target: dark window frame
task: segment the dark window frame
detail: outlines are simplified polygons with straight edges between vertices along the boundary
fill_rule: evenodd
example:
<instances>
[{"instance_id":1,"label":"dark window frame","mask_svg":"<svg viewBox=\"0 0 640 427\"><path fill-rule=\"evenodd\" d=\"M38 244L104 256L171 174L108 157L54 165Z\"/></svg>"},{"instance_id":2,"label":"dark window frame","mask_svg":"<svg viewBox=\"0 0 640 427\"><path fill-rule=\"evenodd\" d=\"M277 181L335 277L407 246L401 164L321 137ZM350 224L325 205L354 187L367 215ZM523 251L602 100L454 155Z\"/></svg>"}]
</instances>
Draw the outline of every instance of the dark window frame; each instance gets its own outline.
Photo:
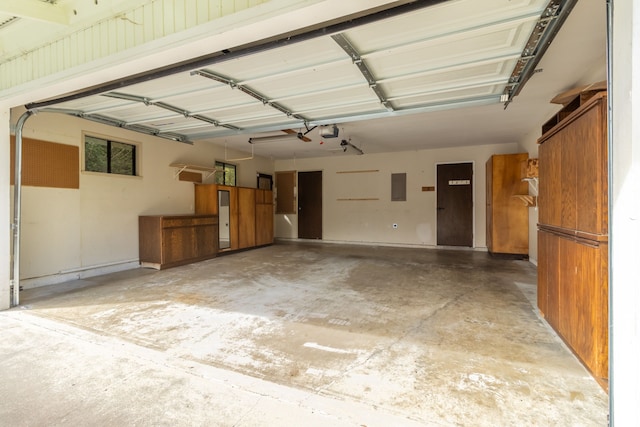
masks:
<instances>
[{"instance_id":1,"label":"dark window frame","mask_svg":"<svg viewBox=\"0 0 640 427\"><path fill-rule=\"evenodd\" d=\"M86 134L84 137L84 171L90 172L124 176L138 176L138 145L133 143L119 141L108 138ZM106 171L91 169L88 167L87 144L91 142L90 139L102 141L106 143ZM131 148L131 161L129 165L131 169L131 173L113 172L113 144L123 145Z\"/></svg>"},{"instance_id":2,"label":"dark window frame","mask_svg":"<svg viewBox=\"0 0 640 427\"><path fill-rule=\"evenodd\" d=\"M257 173L257 181L256 188L261 189L272 190L273 188L273 175L265 174L261 173ZM270 181L269 182L268 188L264 188L261 186L261 182L267 181L266 180Z\"/></svg>"},{"instance_id":3,"label":"dark window frame","mask_svg":"<svg viewBox=\"0 0 640 427\"><path fill-rule=\"evenodd\" d=\"M235 186L237 185L237 165L223 162L221 161L216 161L215 164L216 170L215 179L216 183L220 185ZM227 168L233 168L234 173L233 174L233 183L227 182ZM222 168L220 172L218 172L218 167Z\"/></svg>"}]
</instances>

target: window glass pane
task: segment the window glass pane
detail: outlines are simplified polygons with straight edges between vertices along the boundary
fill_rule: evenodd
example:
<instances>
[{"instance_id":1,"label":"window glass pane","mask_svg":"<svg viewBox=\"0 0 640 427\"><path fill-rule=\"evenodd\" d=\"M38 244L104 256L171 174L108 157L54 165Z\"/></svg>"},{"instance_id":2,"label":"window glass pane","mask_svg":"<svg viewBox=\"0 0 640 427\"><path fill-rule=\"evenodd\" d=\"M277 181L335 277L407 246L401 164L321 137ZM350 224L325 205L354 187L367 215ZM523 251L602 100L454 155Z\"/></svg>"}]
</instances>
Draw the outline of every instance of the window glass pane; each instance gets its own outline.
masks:
<instances>
[{"instance_id":1,"label":"window glass pane","mask_svg":"<svg viewBox=\"0 0 640 427\"><path fill-rule=\"evenodd\" d=\"M236 169L235 165L233 165L225 164L225 184L231 186L235 186L236 182Z\"/></svg>"},{"instance_id":2,"label":"window glass pane","mask_svg":"<svg viewBox=\"0 0 640 427\"><path fill-rule=\"evenodd\" d=\"M108 173L107 145L107 141L100 139L87 136L85 139L85 170L99 172Z\"/></svg>"},{"instance_id":3,"label":"window glass pane","mask_svg":"<svg viewBox=\"0 0 640 427\"><path fill-rule=\"evenodd\" d=\"M121 174L135 176L136 174L136 146L132 144L127 144L90 136L85 136L85 170L96 172Z\"/></svg>"},{"instance_id":4,"label":"window glass pane","mask_svg":"<svg viewBox=\"0 0 640 427\"><path fill-rule=\"evenodd\" d=\"M135 175L135 146L117 142L111 142L111 173L129 175Z\"/></svg>"},{"instance_id":5,"label":"window glass pane","mask_svg":"<svg viewBox=\"0 0 640 427\"><path fill-rule=\"evenodd\" d=\"M217 170L215 174L215 183L223 185L234 186L236 185L236 166L222 162L215 161L215 166Z\"/></svg>"},{"instance_id":6,"label":"window glass pane","mask_svg":"<svg viewBox=\"0 0 640 427\"><path fill-rule=\"evenodd\" d=\"M271 190L272 188L273 179L271 175L263 174L258 174L257 183L257 187L258 189Z\"/></svg>"},{"instance_id":7,"label":"window glass pane","mask_svg":"<svg viewBox=\"0 0 640 427\"><path fill-rule=\"evenodd\" d=\"M215 162L216 171L215 174L215 183L218 184L224 184L224 163L220 162Z\"/></svg>"}]
</instances>

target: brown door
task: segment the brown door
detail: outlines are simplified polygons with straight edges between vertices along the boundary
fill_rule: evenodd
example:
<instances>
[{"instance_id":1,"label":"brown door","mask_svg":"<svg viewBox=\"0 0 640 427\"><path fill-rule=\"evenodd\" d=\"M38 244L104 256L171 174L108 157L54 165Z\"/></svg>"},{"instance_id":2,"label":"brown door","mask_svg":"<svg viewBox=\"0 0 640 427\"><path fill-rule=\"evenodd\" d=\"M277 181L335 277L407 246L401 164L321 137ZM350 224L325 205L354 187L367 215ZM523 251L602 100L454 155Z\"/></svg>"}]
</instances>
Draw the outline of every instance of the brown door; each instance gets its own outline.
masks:
<instances>
[{"instance_id":1,"label":"brown door","mask_svg":"<svg viewBox=\"0 0 640 427\"><path fill-rule=\"evenodd\" d=\"M315 171L311 172L298 172L298 238L305 239L322 239L322 171Z\"/></svg>"},{"instance_id":2,"label":"brown door","mask_svg":"<svg viewBox=\"0 0 640 427\"><path fill-rule=\"evenodd\" d=\"M472 163L461 163L457 164L447 164L437 165L437 244L445 246L473 246L473 168Z\"/></svg>"}]
</instances>

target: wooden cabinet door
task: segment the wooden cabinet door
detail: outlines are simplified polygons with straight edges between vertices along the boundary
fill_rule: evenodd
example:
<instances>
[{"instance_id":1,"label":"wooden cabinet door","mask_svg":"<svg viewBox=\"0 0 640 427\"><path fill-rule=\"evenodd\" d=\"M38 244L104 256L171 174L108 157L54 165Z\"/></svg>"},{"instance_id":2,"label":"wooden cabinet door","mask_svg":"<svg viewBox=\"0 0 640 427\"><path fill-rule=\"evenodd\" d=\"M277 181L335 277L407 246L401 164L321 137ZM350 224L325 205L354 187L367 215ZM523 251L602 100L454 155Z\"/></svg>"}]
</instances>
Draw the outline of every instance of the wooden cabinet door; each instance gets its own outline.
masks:
<instances>
[{"instance_id":1,"label":"wooden cabinet door","mask_svg":"<svg viewBox=\"0 0 640 427\"><path fill-rule=\"evenodd\" d=\"M487 162L487 226L487 246L489 251L493 253L514 254L528 254L528 208L518 199L512 196L528 193L528 184L521 179L521 163L527 161L528 153L517 153L519 154L495 155Z\"/></svg>"},{"instance_id":2,"label":"wooden cabinet door","mask_svg":"<svg viewBox=\"0 0 640 427\"><path fill-rule=\"evenodd\" d=\"M218 225L217 222L215 224L198 226L194 228L194 232L195 252L197 253L197 257L209 257L215 255L218 250L218 236L217 229Z\"/></svg>"},{"instance_id":3,"label":"wooden cabinet door","mask_svg":"<svg viewBox=\"0 0 640 427\"><path fill-rule=\"evenodd\" d=\"M273 200L273 194L271 190L266 190L258 189L256 192L256 221L255 225L256 233L256 245L259 246L273 243L274 235L274 223Z\"/></svg>"},{"instance_id":4,"label":"wooden cabinet door","mask_svg":"<svg viewBox=\"0 0 640 427\"><path fill-rule=\"evenodd\" d=\"M549 260L550 254L549 249L551 237L549 233L542 231L538 231L538 262L537 303L538 307L543 317L548 317L548 294L549 280L550 264Z\"/></svg>"},{"instance_id":5,"label":"wooden cabinet door","mask_svg":"<svg viewBox=\"0 0 640 427\"><path fill-rule=\"evenodd\" d=\"M493 184L493 155L486 163L485 171L486 175L486 244L489 252L494 252L493 247L494 236L493 231Z\"/></svg>"},{"instance_id":6,"label":"wooden cabinet door","mask_svg":"<svg viewBox=\"0 0 640 427\"><path fill-rule=\"evenodd\" d=\"M558 311L559 315L556 324L557 331L569 342L573 342L574 336L574 327L573 323L578 309L576 306L576 293L580 291L577 282L578 275L577 260L578 253L576 252L575 243L570 237L558 237L559 247L559 253L558 262L556 266L559 272L558 289L557 302L558 300Z\"/></svg>"},{"instance_id":7,"label":"wooden cabinet door","mask_svg":"<svg viewBox=\"0 0 640 427\"><path fill-rule=\"evenodd\" d=\"M562 201L561 189L562 185L561 169L562 159L561 142L559 138L551 138L539 146L539 193L538 197L539 215L539 223L561 227Z\"/></svg>"},{"instance_id":8,"label":"wooden cabinet door","mask_svg":"<svg viewBox=\"0 0 640 427\"><path fill-rule=\"evenodd\" d=\"M540 251L545 250L539 257L539 265L542 264L542 269L544 273L543 279L546 284L546 308L545 317L550 325L557 329L560 315L560 306L559 302L560 296L560 273L561 269L560 250L560 238L556 235L546 232L541 232L543 239L543 246Z\"/></svg>"},{"instance_id":9,"label":"wooden cabinet door","mask_svg":"<svg viewBox=\"0 0 640 427\"><path fill-rule=\"evenodd\" d=\"M218 202L217 193L218 185L212 184L195 184L194 188L195 210L195 214L211 214L218 215Z\"/></svg>"},{"instance_id":10,"label":"wooden cabinet door","mask_svg":"<svg viewBox=\"0 0 640 427\"><path fill-rule=\"evenodd\" d=\"M567 229L576 229L576 208L577 170L578 154L576 150L576 139L572 129L565 128L559 132L556 137L560 140L561 147L560 182L558 183L559 193L561 196L561 211L560 226Z\"/></svg>"},{"instance_id":11,"label":"wooden cabinet door","mask_svg":"<svg viewBox=\"0 0 640 427\"><path fill-rule=\"evenodd\" d=\"M256 198L255 189L238 187L238 192L238 241L239 248L246 248L256 246Z\"/></svg>"},{"instance_id":12,"label":"wooden cabinet door","mask_svg":"<svg viewBox=\"0 0 640 427\"><path fill-rule=\"evenodd\" d=\"M577 155L576 170L576 229L582 231L595 234L608 234L607 211L608 207L607 182L607 155L606 124L603 109L594 107L587 111L572 123L572 128L575 134L575 150Z\"/></svg>"},{"instance_id":13,"label":"wooden cabinet door","mask_svg":"<svg viewBox=\"0 0 640 427\"><path fill-rule=\"evenodd\" d=\"M265 245L273 243L274 234L273 231L273 205L261 204L256 206L256 245Z\"/></svg>"},{"instance_id":14,"label":"wooden cabinet door","mask_svg":"<svg viewBox=\"0 0 640 427\"><path fill-rule=\"evenodd\" d=\"M577 277L574 301L575 307L574 312L572 336L572 345L577 353L594 375L600 378L608 378L608 293L607 278L603 277L606 272L607 244L601 245L586 241L575 242Z\"/></svg>"},{"instance_id":15,"label":"wooden cabinet door","mask_svg":"<svg viewBox=\"0 0 640 427\"><path fill-rule=\"evenodd\" d=\"M163 241L163 257L162 264L170 264L197 257L194 242L194 237L193 227L176 226L178 227L164 228L162 237Z\"/></svg>"}]
</instances>

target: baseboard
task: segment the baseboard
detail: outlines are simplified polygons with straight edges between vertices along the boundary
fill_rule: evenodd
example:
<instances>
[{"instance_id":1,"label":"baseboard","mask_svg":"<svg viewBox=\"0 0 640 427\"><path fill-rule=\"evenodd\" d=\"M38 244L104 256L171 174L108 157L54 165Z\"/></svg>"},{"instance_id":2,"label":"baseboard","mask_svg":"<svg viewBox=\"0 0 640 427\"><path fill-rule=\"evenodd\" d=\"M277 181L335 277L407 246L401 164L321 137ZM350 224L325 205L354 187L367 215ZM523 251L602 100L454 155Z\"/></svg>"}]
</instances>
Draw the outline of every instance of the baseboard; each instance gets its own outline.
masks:
<instances>
[{"instance_id":1,"label":"baseboard","mask_svg":"<svg viewBox=\"0 0 640 427\"><path fill-rule=\"evenodd\" d=\"M309 239L289 238L275 238L275 242L285 242L306 243L325 244L348 245L373 246L408 248L430 249L451 250L476 251L483 252L487 252L487 247L476 247L444 246L421 244L410 244L383 242L350 241L332 240Z\"/></svg>"},{"instance_id":2,"label":"baseboard","mask_svg":"<svg viewBox=\"0 0 640 427\"><path fill-rule=\"evenodd\" d=\"M109 264L79 268L71 270L61 271L55 274L23 279L20 280L20 287L23 289L28 289L58 284L80 279L87 278L141 267L137 259L118 262Z\"/></svg>"}]
</instances>

